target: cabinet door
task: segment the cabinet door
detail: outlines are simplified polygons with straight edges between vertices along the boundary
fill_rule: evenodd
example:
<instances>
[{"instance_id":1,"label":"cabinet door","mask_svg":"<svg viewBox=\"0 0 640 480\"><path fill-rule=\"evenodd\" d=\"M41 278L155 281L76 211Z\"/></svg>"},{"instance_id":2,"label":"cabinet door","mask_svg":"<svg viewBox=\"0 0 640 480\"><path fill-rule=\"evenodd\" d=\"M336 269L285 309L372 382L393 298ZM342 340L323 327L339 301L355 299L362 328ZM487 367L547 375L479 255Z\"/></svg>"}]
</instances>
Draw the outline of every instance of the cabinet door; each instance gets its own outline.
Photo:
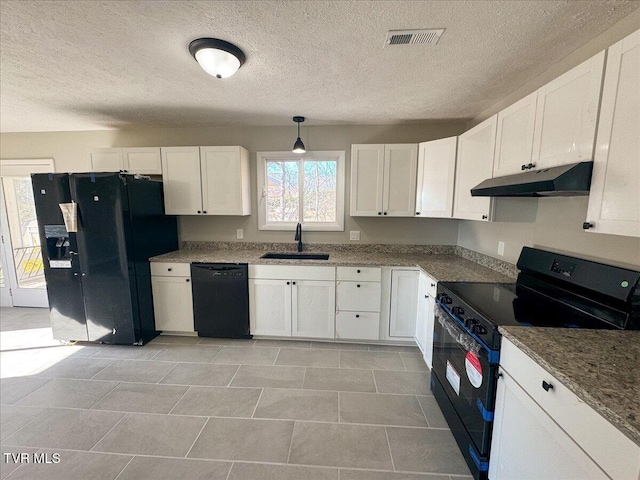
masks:
<instances>
[{"instance_id":1,"label":"cabinet door","mask_svg":"<svg viewBox=\"0 0 640 480\"><path fill-rule=\"evenodd\" d=\"M493 168L493 178L522 172L522 165L528 165L531 161L536 113L536 107L537 91L526 97L498 113L495 154Z\"/></svg>"},{"instance_id":2,"label":"cabinet door","mask_svg":"<svg viewBox=\"0 0 640 480\"><path fill-rule=\"evenodd\" d=\"M279 280L249 279L250 311L251 334L258 335L291 336L291 281Z\"/></svg>"},{"instance_id":3,"label":"cabinet door","mask_svg":"<svg viewBox=\"0 0 640 480\"><path fill-rule=\"evenodd\" d=\"M505 371L498 382L489 474L491 480L511 480L516 478L520 480L556 479L561 480L605 479L609 478L573 440L547 415Z\"/></svg>"},{"instance_id":4,"label":"cabinet door","mask_svg":"<svg viewBox=\"0 0 640 480\"><path fill-rule=\"evenodd\" d=\"M155 325L156 330L174 332L194 332L194 326L192 296L192 291L189 277L151 276L152 285Z\"/></svg>"},{"instance_id":5,"label":"cabinet door","mask_svg":"<svg viewBox=\"0 0 640 480\"><path fill-rule=\"evenodd\" d=\"M640 156L640 30L609 48L603 92L600 118L587 217L587 222L594 224L588 231L593 232L640 237Z\"/></svg>"},{"instance_id":6,"label":"cabinet door","mask_svg":"<svg viewBox=\"0 0 640 480\"><path fill-rule=\"evenodd\" d=\"M250 215L250 209L248 152L243 148L236 146L232 147L200 147L203 212L210 215Z\"/></svg>"},{"instance_id":7,"label":"cabinet door","mask_svg":"<svg viewBox=\"0 0 640 480\"><path fill-rule=\"evenodd\" d=\"M152 147L148 148L123 148L124 168L128 173L150 175L161 175L162 173L160 147Z\"/></svg>"},{"instance_id":8,"label":"cabinet door","mask_svg":"<svg viewBox=\"0 0 640 480\"><path fill-rule=\"evenodd\" d=\"M165 147L161 148L162 158L163 186L164 191L165 213L169 215L179 215L200 214L202 210L200 152L199 147Z\"/></svg>"},{"instance_id":9,"label":"cabinet door","mask_svg":"<svg viewBox=\"0 0 640 480\"><path fill-rule=\"evenodd\" d=\"M390 144L385 146L384 153L383 194L383 215L391 216L414 217L414 212L416 189L417 161L417 144Z\"/></svg>"},{"instance_id":10,"label":"cabinet door","mask_svg":"<svg viewBox=\"0 0 640 480\"><path fill-rule=\"evenodd\" d=\"M292 309L291 336L327 338L335 338L335 282L324 281L297 280L292 282Z\"/></svg>"},{"instance_id":11,"label":"cabinet door","mask_svg":"<svg viewBox=\"0 0 640 480\"><path fill-rule=\"evenodd\" d=\"M427 295L426 300L425 334L425 348L423 352L423 357L426 364L432 370L433 356L433 352L435 317L435 299L431 295Z\"/></svg>"},{"instance_id":12,"label":"cabinet door","mask_svg":"<svg viewBox=\"0 0 640 480\"><path fill-rule=\"evenodd\" d=\"M458 137L451 137L419 144L418 167L416 198L416 216L450 218L452 217L457 143Z\"/></svg>"},{"instance_id":13,"label":"cabinet door","mask_svg":"<svg viewBox=\"0 0 640 480\"><path fill-rule=\"evenodd\" d=\"M400 270L392 269L391 288L390 313L390 326L389 337L407 337L413 339L415 335L417 307L418 283L419 273L416 271Z\"/></svg>"},{"instance_id":14,"label":"cabinet door","mask_svg":"<svg viewBox=\"0 0 640 480\"><path fill-rule=\"evenodd\" d=\"M350 211L351 216L375 216L382 215L383 207L383 202L382 198L385 149L384 144L366 144L364 145L352 145L351 158L351 178Z\"/></svg>"},{"instance_id":15,"label":"cabinet door","mask_svg":"<svg viewBox=\"0 0 640 480\"><path fill-rule=\"evenodd\" d=\"M424 356L426 350L426 321L428 301L427 286L427 276L420 273L418 281L417 306L416 320L415 337L416 342Z\"/></svg>"},{"instance_id":16,"label":"cabinet door","mask_svg":"<svg viewBox=\"0 0 640 480\"><path fill-rule=\"evenodd\" d=\"M455 195L454 200L454 218L490 221L492 205L492 197L472 197L470 190L481 182L492 177L497 115L495 115L459 136L456 170Z\"/></svg>"},{"instance_id":17,"label":"cabinet door","mask_svg":"<svg viewBox=\"0 0 640 480\"><path fill-rule=\"evenodd\" d=\"M91 171L96 172L118 172L124 169L123 153L121 148L105 148L103 149L98 149L90 151Z\"/></svg>"},{"instance_id":18,"label":"cabinet door","mask_svg":"<svg viewBox=\"0 0 640 480\"><path fill-rule=\"evenodd\" d=\"M605 55L603 51L538 90L532 162L538 169L584 161L591 161L593 157L596 124L597 120Z\"/></svg>"}]
</instances>

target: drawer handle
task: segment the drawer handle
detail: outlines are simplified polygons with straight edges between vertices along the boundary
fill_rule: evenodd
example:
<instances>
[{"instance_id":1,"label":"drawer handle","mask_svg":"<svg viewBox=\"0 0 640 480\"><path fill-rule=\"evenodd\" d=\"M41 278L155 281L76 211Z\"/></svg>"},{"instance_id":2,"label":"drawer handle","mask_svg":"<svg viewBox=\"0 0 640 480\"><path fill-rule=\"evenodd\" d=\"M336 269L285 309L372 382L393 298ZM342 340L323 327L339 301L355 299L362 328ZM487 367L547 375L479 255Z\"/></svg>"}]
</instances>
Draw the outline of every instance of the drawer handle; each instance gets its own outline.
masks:
<instances>
[{"instance_id":1,"label":"drawer handle","mask_svg":"<svg viewBox=\"0 0 640 480\"><path fill-rule=\"evenodd\" d=\"M430 287L434 287L437 285L434 283L429 284L432 286Z\"/></svg>"},{"instance_id":2,"label":"drawer handle","mask_svg":"<svg viewBox=\"0 0 640 480\"><path fill-rule=\"evenodd\" d=\"M361 273L361 270L357 270L357 273Z\"/></svg>"},{"instance_id":3,"label":"drawer handle","mask_svg":"<svg viewBox=\"0 0 640 480\"><path fill-rule=\"evenodd\" d=\"M186 282L190 282L190 279L186 279Z\"/></svg>"},{"instance_id":4,"label":"drawer handle","mask_svg":"<svg viewBox=\"0 0 640 480\"><path fill-rule=\"evenodd\" d=\"M296 285L296 282L294 281L293 280L292 285Z\"/></svg>"},{"instance_id":5,"label":"drawer handle","mask_svg":"<svg viewBox=\"0 0 640 480\"><path fill-rule=\"evenodd\" d=\"M359 284L357 284L357 288L360 288L362 286Z\"/></svg>"},{"instance_id":6,"label":"drawer handle","mask_svg":"<svg viewBox=\"0 0 640 480\"><path fill-rule=\"evenodd\" d=\"M172 271L172 268L168 268L168 271Z\"/></svg>"},{"instance_id":7,"label":"drawer handle","mask_svg":"<svg viewBox=\"0 0 640 480\"><path fill-rule=\"evenodd\" d=\"M543 380L542 383L542 388L546 391L548 392L551 389L553 389L553 385Z\"/></svg>"},{"instance_id":8,"label":"drawer handle","mask_svg":"<svg viewBox=\"0 0 640 480\"><path fill-rule=\"evenodd\" d=\"M360 318L360 315L358 314L354 315L357 317L355 318Z\"/></svg>"},{"instance_id":9,"label":"drawer handle","mask_svg":"<svg viewBox=\"0 0 640 480\"><path fill-rule=\"evenodd\" d=\"M288 281L285 283L288 285L290 285L290 282Z\"/></svg>"}]
</instances>

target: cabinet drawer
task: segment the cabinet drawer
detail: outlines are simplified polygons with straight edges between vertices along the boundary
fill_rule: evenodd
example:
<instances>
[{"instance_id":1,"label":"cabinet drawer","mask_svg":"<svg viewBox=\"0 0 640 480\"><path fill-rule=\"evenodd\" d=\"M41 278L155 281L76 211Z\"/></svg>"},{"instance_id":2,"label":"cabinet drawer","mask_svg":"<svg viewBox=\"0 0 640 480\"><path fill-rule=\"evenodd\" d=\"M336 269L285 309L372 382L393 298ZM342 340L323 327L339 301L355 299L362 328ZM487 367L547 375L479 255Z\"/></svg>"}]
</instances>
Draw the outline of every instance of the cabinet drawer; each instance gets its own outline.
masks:
<instances>
[{"instance_id":1,"label":"cabinet drawer","mask_svg":"<svg viewBox=\"0 0 640 480\"><path fill-rule=\"evenodd\" d=\"M337 267L337 272L336 276L337 280L356 281L362 281L381 282L381 268L377 267Z\"/></svg>"},{"instance_id":2,"label":"cabinet drawer","mask_svg":"<svg viewBox=\"0 0 640 480\"><path fill-rule=\"evenodd\" d=\"M302 280L319 280L335 281L335 267L298 266L296 265L249 265L249 278L262 279Z\"/></svg>"},{"instance_id":3,"label":"cabinet drawer","mask_svg":"<svg viewBox=\"0 0 640 480\"><path fill-rule=\"evenodd\" d=\"M336 338L341 339L352 339L375 340L379 339L379 329L380 317L379 313L363 312L349 312L343 311L336 314Z\"/></svg>"},{"instance_id":4,"label":"cabinet drawer","mask_svg":"<svg viewBox=\"0 0 640 480\"><path fill-rule=\"evenodd\" d=\"M562 429L566 431L581 448L612 478L636 478L640 467L640 448L615 427L528 356L507 339L503 338L501 349L501 366L545 411ZM546 392L542 385L543 380L553 386Z\"/></svg>"},{"instance_id":5,"label":"cabinet drawer","mask_svg":"<svg viewBox=\"0 0 640 480\"><path fill-rule=\"evenodd\" d=\"M336 303L338 311L343 310L355 311L380 312L381 288L380 282L356 282L338 281L336 288Z\"/></svg>"},{"instance_id":6,"label":"cabinet drawer","mask_svg":"<svg viewBox=\"0 0 640 480\"><path fill-rule=\"evenodd\" d=\"M158 276L183 276L190 277L190 263L182 263L160 262L151 262L150 265L151 275Z\"/></svg>"}]
</instances>

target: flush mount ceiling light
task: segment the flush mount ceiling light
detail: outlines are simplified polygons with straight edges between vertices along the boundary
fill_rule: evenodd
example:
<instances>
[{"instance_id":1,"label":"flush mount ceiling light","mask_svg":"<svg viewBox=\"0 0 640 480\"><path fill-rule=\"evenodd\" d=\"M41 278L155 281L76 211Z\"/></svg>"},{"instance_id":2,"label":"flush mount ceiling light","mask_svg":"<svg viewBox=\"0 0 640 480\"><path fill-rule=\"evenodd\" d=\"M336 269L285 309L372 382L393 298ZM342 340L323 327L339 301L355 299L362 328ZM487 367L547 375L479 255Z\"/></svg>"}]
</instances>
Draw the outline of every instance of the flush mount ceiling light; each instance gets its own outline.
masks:
<instances>
[{"instance_id":1,"label":"flush mount ceiling light","mask_svg":"<svg viewBox=\"0 0 640 480\"><path fill-rule=\"evenodd\" d=\"M242 65L245 61L245 55L239 48L232 44L223 40L212 38L199 38L191 42L189 46L189 51L202 68L209 74L218 78L226 78L232 76Z\"/></svg>"},{"instance_id":2,"label":"flush mount ceiling light","mask_svg":"<svg viewBox=\"0 0 640 480\"><path fill-rule=\"evenodd\" d=\"M304 122L305 118L301 116L294 116L292 120L298 124L298 133L297 138L294 144L292 152L295 153L305 153L306 151L305 147L300 137L300 123Z\"/></svg>"}]
</instances>

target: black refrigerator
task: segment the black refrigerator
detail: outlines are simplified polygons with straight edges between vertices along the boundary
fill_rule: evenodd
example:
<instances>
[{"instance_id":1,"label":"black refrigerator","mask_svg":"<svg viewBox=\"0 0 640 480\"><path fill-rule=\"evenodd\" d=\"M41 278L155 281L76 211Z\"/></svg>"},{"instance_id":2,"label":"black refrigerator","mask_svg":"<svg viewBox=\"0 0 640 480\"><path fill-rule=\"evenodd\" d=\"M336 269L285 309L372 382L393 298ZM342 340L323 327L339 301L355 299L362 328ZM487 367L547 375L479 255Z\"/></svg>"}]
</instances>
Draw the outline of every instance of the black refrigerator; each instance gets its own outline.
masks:
<instances>
[{"instance_id":1,"label":"black refrigerator","mask_svg":"<svg viewBox=\"0 0 640 480\"><path fill-rule=\"evenodd\" d=\"M175 217L164 215L162 182L143 177L114 173L90 173L64 174L31 174L53 333L54 338L67 341L91 341L115 344L144 344L157 335L154 320L149 257L178 249L177 224ZM63 217L63 208L67 210L66 218Z\"/></svg>"}]
</instances>

